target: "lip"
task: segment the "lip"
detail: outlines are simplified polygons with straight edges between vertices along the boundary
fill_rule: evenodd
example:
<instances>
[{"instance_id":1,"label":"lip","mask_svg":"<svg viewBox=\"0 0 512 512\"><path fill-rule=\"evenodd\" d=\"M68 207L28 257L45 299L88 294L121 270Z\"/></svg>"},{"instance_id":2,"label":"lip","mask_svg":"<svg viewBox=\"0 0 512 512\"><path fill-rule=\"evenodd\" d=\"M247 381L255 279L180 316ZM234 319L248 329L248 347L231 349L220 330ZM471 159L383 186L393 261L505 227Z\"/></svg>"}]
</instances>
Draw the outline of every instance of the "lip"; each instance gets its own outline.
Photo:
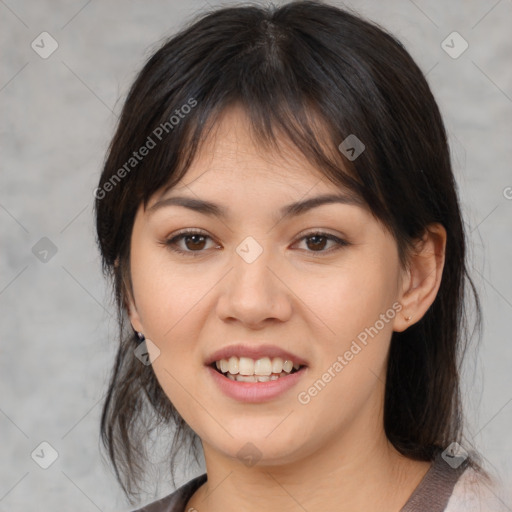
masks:
<instances>
[{"instance_id":1,"label":"lip","mask_svg":"<svg viewBox=\"0 0 512 512\"><path fill-rule=\"evenodd\" d=\"M216 384L224 394L233 399L244 402L251 403L258 403L267 401L275 398L284 393L298 383L307 371L307 367L304 367L292 374L280 378L274 381L262 382L244 382L232 381L216 370L211 366L206 366L207 370Z\"/></svg>"},{"instance_id":2,"label":"lip","mask_svg":"<svg viewBox=\"0 0 512 512\"><path fill-rule=\"evenodd\" d=\"M205 365L209 366L213 363L222 359L228 359L233 356L240 357L247 357L256 360L265 357L273 358L278 356L284 360L291 360L294 364L298 364L302 366L308 366L307 361L295 354L274 345L259 345L259 346L239 344L235 344L223 348L211 354L205 361Z\"/></svg>"}]
</instances>

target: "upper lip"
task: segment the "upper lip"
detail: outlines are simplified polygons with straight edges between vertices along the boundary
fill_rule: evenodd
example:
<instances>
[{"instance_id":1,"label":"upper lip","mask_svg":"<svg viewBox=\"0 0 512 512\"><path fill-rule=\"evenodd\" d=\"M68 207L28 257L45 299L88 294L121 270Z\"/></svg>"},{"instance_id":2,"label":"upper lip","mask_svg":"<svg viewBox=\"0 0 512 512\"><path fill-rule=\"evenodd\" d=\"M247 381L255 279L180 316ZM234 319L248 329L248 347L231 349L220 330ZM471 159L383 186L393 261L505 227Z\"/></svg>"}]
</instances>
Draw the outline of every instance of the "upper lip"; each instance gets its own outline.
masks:
<instances>
[{"instance_id":1,"label":"upper lip","mask_svg":"<svg viewBox=\"0 0 512 512\"><path fill-rule=\"evenodd\" d=\"M266 357L272 358L279 357L285 360L289 360L296 364L303 366L308 364L305 360L299 356L280 347L273 345L256 345L234 344L225 347L210 354L206 360L205 364L210 365L222 359L228 359L233 356L240 357L247 357L256 360Z\"/></svg>"}]
</instances>

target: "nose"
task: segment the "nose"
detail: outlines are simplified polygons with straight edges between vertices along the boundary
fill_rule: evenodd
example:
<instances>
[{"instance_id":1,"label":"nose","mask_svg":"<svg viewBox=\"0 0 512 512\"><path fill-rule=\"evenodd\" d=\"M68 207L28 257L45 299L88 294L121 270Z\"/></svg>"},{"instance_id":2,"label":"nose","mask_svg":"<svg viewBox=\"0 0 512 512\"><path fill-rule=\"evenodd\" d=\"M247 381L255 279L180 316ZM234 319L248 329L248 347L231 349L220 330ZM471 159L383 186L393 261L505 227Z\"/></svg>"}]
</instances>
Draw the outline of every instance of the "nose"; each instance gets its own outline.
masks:
<instances>
[{"instance_id":1,"label":"nose","mask_svg":"<svg viewBox=\"0 0 512 512\"><path fill-rule=\"evenodd\" d=\"M290 318L292 311L292 293L283 278L278 259L270 248L264 248L262 243L248 237L248 242L240 244L232 256L232 269L223 281L222 288L217 304L217 315L223 320L238 321L250 328L257 329L267 324L270 320L284 322Z\"/></svg>"}]
</instances>

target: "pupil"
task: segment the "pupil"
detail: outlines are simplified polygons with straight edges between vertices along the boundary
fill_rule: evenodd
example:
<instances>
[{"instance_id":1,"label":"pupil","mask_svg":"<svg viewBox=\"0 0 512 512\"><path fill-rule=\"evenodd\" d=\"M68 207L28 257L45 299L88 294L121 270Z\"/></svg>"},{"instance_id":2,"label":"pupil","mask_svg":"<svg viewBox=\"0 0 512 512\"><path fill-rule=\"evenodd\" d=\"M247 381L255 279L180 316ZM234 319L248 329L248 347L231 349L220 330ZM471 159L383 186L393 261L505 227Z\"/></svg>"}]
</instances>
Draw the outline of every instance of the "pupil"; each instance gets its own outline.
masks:
<instances>
[{"instance_id":1,"label":"pupil","mask_svg":"<svg viewBox=\"0 0 512 512\"><path fill-rule=\"evenodd\" d=\"M199 244L203 243L204 245L204 236L202 235L196 234L194 235L190 235L186 238L189 240L191 239L195 241L191 242L194 244L196 248L198 248L197 245L199 243ZM197 241L198 237L199 239L203 239L202 242L199 242ZM187 246L189 245L187 242ZM201 248L203 247L198 247ZM190 248L189 246L188 248Z\"/></svg>"},{"instance_id":2,"label":"pupil","mask_svg":"<svg viewBox=\"0 0 512 512\"><path fill-rule=\"evenodd\" d=\"M326 239L324 236L318 235L314 235L310 237L309 236L309 240L315 240L317 241L312 243L314 249L314 247L319 248L323 248L325 245ZM319 238L321 241L322 239L324 243L318 242ZM311 244L308 243L308 247L311 248Z\"/></svg>"}]
</instances>

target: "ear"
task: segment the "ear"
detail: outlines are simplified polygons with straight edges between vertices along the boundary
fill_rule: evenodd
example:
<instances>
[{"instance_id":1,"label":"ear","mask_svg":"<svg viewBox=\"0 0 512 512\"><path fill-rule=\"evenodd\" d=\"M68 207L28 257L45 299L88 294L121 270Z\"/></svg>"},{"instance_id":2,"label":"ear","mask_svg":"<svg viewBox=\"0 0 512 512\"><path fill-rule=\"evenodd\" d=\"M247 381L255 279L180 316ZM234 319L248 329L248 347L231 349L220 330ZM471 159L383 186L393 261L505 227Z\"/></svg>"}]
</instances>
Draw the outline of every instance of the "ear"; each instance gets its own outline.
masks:
<instances>
[{"instance_id":1,"label":"ear","mask_svg":"<svg viewBox=\"0 0 512 512\"><path fill-rule=\"evenodd\" d=\"M401 293L398 299L403 308L400 315L396 315L393 327L394 331L401 332L421 319L434 301L440 286L444 265L447 234L445 228L439 223L433 223L428 226L424 236L415 243L414 250L409 259L409 265L402 279Z\"/></svg>"},{"instance_id":2,"label":"ear","mask_svg":"<svg viewBox=\"0 0 512 512\"><path fill-rule=\"evenodd\" d=\"M136 331L144 333L144 329L138 312L136 307L135 302L130 292L126 294L125 306L126 306L131 325Z\"/></svg>"},{"instance_id":3,"label":"ear","mask_svg":"<svg viewBox=\"0 0 512 512\"><path fill-rule=\"evenodd\" d=\"M130 278L119 268L119 261L117 258L114 264L116 271L120 273L120 277L122 284L122 297L123 303L128 315L133 329L139 332L144 332L141 320L138 312L136 306L135 301L133 295L133 291Z\"/></svg>"}]
</instances>

